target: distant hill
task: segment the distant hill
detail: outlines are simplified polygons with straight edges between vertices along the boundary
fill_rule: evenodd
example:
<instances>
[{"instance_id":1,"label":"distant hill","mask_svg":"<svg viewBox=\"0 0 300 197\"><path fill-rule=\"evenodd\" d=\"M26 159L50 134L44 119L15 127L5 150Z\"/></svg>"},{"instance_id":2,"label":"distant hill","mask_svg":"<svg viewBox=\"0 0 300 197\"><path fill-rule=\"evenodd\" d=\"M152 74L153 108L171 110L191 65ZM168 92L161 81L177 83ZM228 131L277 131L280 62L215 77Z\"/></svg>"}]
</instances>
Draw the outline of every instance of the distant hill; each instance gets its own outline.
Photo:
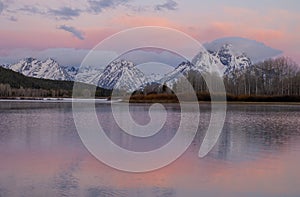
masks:
<instances>
[{"instance_id":1,"label":"distant hill","mask_svg":"<svg viewBox=\"0 0 300 197\"><path fill-rule=\"evenodd\" d=\"M0 83L4 84L8 84L13 88L17 88L24 87L22 88L42 89L52 89L56 90L61 89L68 90L72 90L73 86L73 82L69 81L52 80L46 79L42 79L24 76L24 75L14 71L0 67Z\"/></svg>"},{"instance_id":2,"label":"distant hill","mask_svg":"<svg viewBox=\"0 0 300 197\"><path fill-rule=\"evenodd\" d=\"M0 84L2 85L0 88L0 96L4 97L25 96L31 97L36 95L37 96L48 96L52 97L54 96L63 97L61 96L68 97L72 97L72 91L74 83L73 81L64 81L58 80L42 79L24 76L24 75L6 68L0 67ZM97 87L97 91L96 96L103 97L109 96L111 91L101 88ZM95 86L86 84L82 84L83 87L90 88ZM29 94L30 90L36 93L34 94ZM20 93L19 89L22 89L24 93ZM4 94L4 90L7 92Z\"/></svg>"}]
</instances>

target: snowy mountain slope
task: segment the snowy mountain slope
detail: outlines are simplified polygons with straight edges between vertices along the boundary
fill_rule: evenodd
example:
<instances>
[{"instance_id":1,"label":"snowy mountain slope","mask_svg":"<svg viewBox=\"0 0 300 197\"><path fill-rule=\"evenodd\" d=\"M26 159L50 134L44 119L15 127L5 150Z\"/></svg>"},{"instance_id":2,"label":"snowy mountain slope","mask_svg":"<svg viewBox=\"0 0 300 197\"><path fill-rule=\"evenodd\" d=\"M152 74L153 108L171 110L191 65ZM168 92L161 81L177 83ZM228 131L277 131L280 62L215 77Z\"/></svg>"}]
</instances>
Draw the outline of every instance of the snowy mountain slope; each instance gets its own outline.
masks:
<instances>
[{"instance_id":1,"label":"snowy mountain slope","mask_svg":"<svg viewBox=\"0 0 300 197\"><path fill-rule=\"evenodd\" d=\"M17 72L21 73L26 76L38 78L50 79L55 80L64 80L68 81L73 80L71 76L54 60L50 58L44 61L40 61L34 58L26 58L15 64L9 65L5 67L7 68Z\"/></svg>"},{"instance_id":2,"label":"snowy mountain slope","mask_svg":"<svg viewBox=\"0 0 300 197\"><path fill-rule=\"evenodd\" d=\"M183 62L176 67L175 70L165 75L165 77L160 80L160 83L166 83L167 87L172 87L174 83L175 83L183 76L187 77L188 73L190 72L194 72L198 73L198 74L207 72L211 72L211 67L214 66L217 68L221 67L219 66L220 62L216 57L205 51L203 51L199 53L193 58L192 62Z\"/></svg>"},{"instance_id":3,"label":"snowy mountain slope","mask_svg":"<svg viewBox=\"0 0 300 197\"><path fill-rule=\"evenodd\" d=\"M65 69L67 71L69 75L73 77L74 81L86 83L90 84L97 85L102 72L103 72L103 69L95 67L85 67L77 68L73 67L69 67Z\"/></svg>"},{"instance_id":4,"label":"snowy mountain slope","mask_svg":"<svg viewBox=\"0 0 300 197\"><path fill-rule=\"evenodd\" d=\"M146 77L143 72L140 71L132 62L124 60L116 60L109 64L104 70L101 75L99 79L98 86L103 88L110 89L116 89L128 91L133 91L144 85L148 83L148 81Z\"/></svg>"},{"instance_id":5,"label":"snowy mountain slope","mask_svg":"<svg viewBox=\"0 0 300 197\"><path fill-rule=\"evenodd\" d=\"M163 78L164 76L164 74L162 73L153 73L146 75L146 76L148 83L156 82Z\"/></svg>"}]
</instances>

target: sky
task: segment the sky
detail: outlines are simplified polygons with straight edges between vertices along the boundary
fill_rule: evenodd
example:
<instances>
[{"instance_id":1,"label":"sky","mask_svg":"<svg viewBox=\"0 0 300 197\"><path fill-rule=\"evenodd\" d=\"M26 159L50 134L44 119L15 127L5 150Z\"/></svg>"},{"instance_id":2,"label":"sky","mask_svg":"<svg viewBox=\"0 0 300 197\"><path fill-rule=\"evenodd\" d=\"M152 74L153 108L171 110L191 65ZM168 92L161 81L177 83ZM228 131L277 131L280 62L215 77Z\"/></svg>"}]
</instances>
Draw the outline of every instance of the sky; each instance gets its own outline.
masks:
<instances>
[{"instance_id":1,"label":"sky","mask_svg":"<svg viewBox=\"0 0 300 197\"><path fill-rule=\"evenodd\" d=\"M118 32L129 28L143 26L159 26L173 28L191 36L201 43L211 42L216 39L226 37L242 37L261 42L272 48L282 50L284 55L290 57L300 64L300 0L254 0L250 1L230 0L219 1L215 0L206 1L198 0L85 0L78 1L72 0L50 0L46 1L34 0L0 0L0 59L1 63L17 61L17 59L29 56L36 56L40 58L50 57L59 59L62 64L79 64L90 49L106 38Z\"/></svg>"}]
</instances>

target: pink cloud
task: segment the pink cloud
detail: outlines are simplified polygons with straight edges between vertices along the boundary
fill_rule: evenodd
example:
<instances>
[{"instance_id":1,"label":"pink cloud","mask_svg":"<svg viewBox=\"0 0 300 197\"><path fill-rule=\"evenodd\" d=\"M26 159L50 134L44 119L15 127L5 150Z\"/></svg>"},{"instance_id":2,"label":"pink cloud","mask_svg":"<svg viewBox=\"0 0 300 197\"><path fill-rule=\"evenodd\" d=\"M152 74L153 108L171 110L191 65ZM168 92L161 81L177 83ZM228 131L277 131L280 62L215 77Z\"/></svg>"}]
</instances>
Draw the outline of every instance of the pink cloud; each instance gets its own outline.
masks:
<instances>
[{"instance_id":1,"label":"pink cloud","mask_svg":"<svg viewBox=\"0 0 300 197\"><path fill-rule=\"evenodd\" d=\"M52 31L24 31L21 33L13 31L2 31L0 34L0 38L3 42L2 43L2 47L7 49L12 48L27 48L40 49L69 45L75 46L79 44L79 40L68 35L64 32Z\"/></svg>"},{"instance_id":2,"label":"pink cloud","mask_svg":"<svg viewBox=\"0 0 300 197\"><path fill-rule=\"evenodd\" d=\"M55 29L51 31L35 30L27 30L22 32L22 33L14 31L1 31L0 34L1 46L2 50L9 49L24 48L35 49L60 48L90 48L94 47L97 43L113 33L117 31L112 29L98 28L100 29L87 29L83 32L85 32L86 40L80 40L66 32L57 30Z\"/></svg>"}]
</instances>

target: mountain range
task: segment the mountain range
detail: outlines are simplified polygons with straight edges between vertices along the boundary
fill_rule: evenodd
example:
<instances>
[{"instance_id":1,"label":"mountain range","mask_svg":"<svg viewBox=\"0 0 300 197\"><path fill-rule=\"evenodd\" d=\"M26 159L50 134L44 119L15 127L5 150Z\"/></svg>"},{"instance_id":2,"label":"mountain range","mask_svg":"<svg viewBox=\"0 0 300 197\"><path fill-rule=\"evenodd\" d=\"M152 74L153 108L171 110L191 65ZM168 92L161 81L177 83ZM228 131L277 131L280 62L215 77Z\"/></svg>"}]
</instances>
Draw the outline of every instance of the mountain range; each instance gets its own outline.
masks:
<instances>
[{"instance_id":1,"label":"mountain range","mask_svg":"<svg viewBox=\"0 0 300 197\"><path fill-rule=\"evenodd\" d=\"M169 86L172 86L178 79L182 75L186 75L191 71L200 73L205 72L209 72L212 65L218 67L220 71L220 75L232 78L237 76L244 71L244 70L252 65L251 60L243 53L233 50L233 46L229 44L224 44L219 49L215 50L202 51L194 57L191 62L187 61L180 63L178 66L174 67L174 70L164 75L151 74L146 76L133 62L126 60L119 59L112 62L103 69L91 67L86 67L82 69L79 69L75 67L65 67L61 66L54 60L50 58L44 61L41 61L34 58L26 58L15 64L1 66L30 77L68 81L77 81L97 85L100 87L107 89L123 89L129 91L134 91L140 87L154 82L165 83Z\"/></svg>"}]
</instances>

